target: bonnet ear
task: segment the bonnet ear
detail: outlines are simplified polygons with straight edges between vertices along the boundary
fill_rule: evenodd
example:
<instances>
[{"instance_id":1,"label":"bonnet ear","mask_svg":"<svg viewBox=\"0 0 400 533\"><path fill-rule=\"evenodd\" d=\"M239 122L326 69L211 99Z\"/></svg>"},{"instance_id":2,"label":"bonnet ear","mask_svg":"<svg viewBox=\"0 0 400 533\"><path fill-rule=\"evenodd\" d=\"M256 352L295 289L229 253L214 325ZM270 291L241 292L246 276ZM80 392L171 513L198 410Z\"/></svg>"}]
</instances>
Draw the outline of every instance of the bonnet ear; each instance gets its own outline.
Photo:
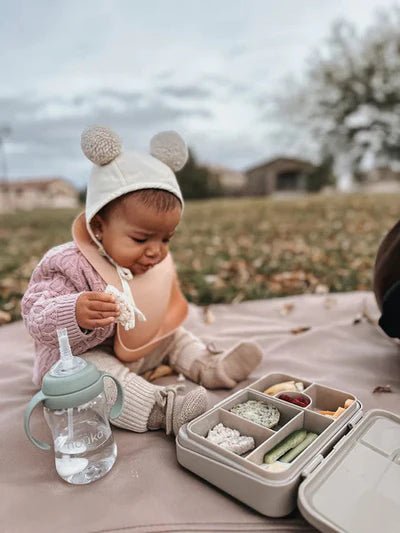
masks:
<instances>
[{"instance_id":1,"label":"bonnet ear","mask_svg":"<svg viewBox=\"0 0 400 533\"><path fill-rule=\"evenodd\" d=\"M174 131L165 131L157 134L151 139L150 150L151 155L161 161L169 167L175 172L183 168L188 158L188 151L186 143L178 133Z\"/></svg>"},{"instance_id":2,"label":"bonnet ear","mask_svg":"<svg viewBox=\"0 0 400 533\"><path fill-rule=\"evenodd\" d=\"M122 152L122 144L118 135L109 128L102 126L91 126L83 131L81 138L81 147L83 152L90 161L97 165L102 166L107 164L114 160Z\"/></svg>"}]
</instances>

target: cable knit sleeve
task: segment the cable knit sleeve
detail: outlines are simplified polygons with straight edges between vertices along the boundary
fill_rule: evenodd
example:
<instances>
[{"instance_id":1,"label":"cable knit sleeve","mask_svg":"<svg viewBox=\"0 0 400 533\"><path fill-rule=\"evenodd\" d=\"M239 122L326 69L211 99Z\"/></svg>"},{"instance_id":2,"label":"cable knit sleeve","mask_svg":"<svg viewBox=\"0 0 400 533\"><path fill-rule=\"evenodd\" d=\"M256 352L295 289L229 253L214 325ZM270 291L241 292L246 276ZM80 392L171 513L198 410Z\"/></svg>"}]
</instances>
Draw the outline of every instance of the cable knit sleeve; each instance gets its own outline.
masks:
<instances>
[{"instance_id":1,"label":"cable knit sleeve","mask_svg":"<svg viewBox=\"0 0 400 533\"><path fill-rule=\"evenodd\" d=\"M37 343L53 348L58 347L57 329L63 328L67 329L72 350L75 354L79 354L90 348L99 344L112 334L114 325L103 328L98 328L86 335L77 324L75 311L77 299L82 292L91 290L85 271L88 267L86 260L72 246L64 245L52 250L46 254L33 273L27 290L22 301L22 315L26 326L30 334Z\"/></svg>"}]
</instances>

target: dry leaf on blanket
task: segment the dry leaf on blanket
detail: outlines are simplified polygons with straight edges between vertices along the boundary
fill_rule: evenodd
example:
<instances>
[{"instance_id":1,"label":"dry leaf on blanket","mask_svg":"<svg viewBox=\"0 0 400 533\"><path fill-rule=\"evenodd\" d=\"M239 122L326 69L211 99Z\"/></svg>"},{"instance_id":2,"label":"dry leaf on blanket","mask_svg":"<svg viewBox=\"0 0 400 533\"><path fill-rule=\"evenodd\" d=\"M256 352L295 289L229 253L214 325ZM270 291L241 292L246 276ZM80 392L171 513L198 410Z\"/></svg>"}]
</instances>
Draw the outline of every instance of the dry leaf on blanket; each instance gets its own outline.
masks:
<instances>
[{"instance_id":1,"label":"dry leaf on blanket","mask_svg":"<svg viewBox=\"0 0 400 533\"><path fill-rule=\"evenodd\" d=\"M286 316L290 314L294 309L295 305L292 303L286 303L281 306L280 311L279 311L281 316Z\"/></svg>"},{"instance_id":2,"label":"dry leaf on blanket","mask_svg":"<svg viewBox=\"0 0 400 533\"><path fill-rule=\"evenodd\" d=\"M161 365L153 369L148 371L143 374L143 377L150 382L163 377L173 374L173 369L167 365Z\"/></svg>"},{"instance_id":3,"label":"dry leaf on blanket","mask_svg":"<svg viewBox=\"0 0 400 533\"><path fill-rule=\"evenodd\" d=\"M10 322L12 317L11 318L11 314L5 311L1 310L0 311L0 325L3 324Z\"/></svg>"},{"instance_id":4,"label":"dry leaf on blanket","mask_svg":"<svg viewBox=\"0 0 400 533\"><path fill-rule=\"evenodd\" d=\"M386 385L384 386L376 386L373 391L373 393L392 393L392 390L390 385Z\"/></svg>"},{"instance_id":5,"label":"dry leaf on blanket","mask_svg":"<svg viewBox=\"0 0 400 533\"><path fill-rule=\"evenodd\" d=\"M368 306L367 301L365 298L363 301L363 309L362 314L366 321L373 325L377 326L378 325L378 321L374 318L371 315L368 309Z\"/></svg>"},{"instance_id":6,"label":"dry leaf on blanket","mask_svg":"<svg viewBox=\"0 0 400 533\"><path fill-rule=\"evenodd\" d=\"M312 328L310 327L298 327L290 330L290 334L291 333L294 335L300 334L308 331Z\"/></svg>"},{"instance_id":7,"label":"dry leaf on blanket","mask_svg":"<svg viewBox=\"0 0 400 533\"><path fill-rule=\"evenodd\" d=\"M239 292L233 299L231 303L234 304L235 304L239 303L243 301L245 297L245 294L243 292Z\"/></svg>"},{"instance_id":8,"label":"dry leaf on blanket","mask_svg":"<svg viewBox=\"0 0 400 533\"><path fill-rule=\"evenodd\" d=\"M373 317L371 315L368 309L367 303L366 299L364 299L362 305L362 309L360 313L355 317L353 321L353 325L357 325L363 321L365 321L371 324L372 325L377 326L378 324L377 320Z\"/></svg>"},{"instance_id":9,"label":"dry leaf on blanket","mask_svg":"<svg viewBox=\"0 0 400 533\"><path fill-rule=\"evenodd\" d=\"M329 296L325 298L324 302L324 306L326 309L330 309L336 305L337 303L337 302L336 298Z\"/></svg>"},{"instance_id":10,"label":"dry leaf on blanket","mask_svg":"<svg viewBox=\"0 0 400 533\"><path fill-rule=\"evenodd\" d=\"M206 324L212 324L214 321L215 323L215 316L213 312L211 311L210 306L206 306L203 310L203 319Z\"/></svg>"},{"instance_id":11,"label":"dry leaf on blanket","mask_svg":"<svg viewBox=\"0 0 400 533\"><path fill-rule=\"evenodd\" d=\"M321 284L317 284L314 290L315 294L325 294L329 293L329 288L327 285Z\"/></svg>"}]
</instances>

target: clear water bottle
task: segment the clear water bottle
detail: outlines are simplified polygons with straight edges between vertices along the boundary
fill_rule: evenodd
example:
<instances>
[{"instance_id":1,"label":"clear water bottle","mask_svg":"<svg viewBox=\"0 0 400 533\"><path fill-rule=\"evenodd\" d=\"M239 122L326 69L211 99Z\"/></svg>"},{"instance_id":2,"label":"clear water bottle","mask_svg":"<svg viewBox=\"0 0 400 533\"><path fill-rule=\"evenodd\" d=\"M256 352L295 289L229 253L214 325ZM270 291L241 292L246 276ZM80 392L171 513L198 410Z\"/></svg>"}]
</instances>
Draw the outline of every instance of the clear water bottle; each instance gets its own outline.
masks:
<instances>
[{"instance_id":1,"label":"clear water bottle","mask_svg":"<svg viewBox=\"0 0 400 533\"><path fill-rule=\"evenodd\" d=\"M32 412L35 407L43 402L44 417L52 433L56 469L61 478L72 484L86 484L101 478L112 468L117 456L117 447L114 441L108 418L117 418L122 410L123 400L123 392L120 383L113 377L100 371L91 363L72 355L66 331L61 329L58 333L60 348L60 359L43 378L42 389L31 400L25 412L25 432L33 444L43 450L51 450L50 446L32 436L29 425ZM103 381L106 376L114 380L118 390L117 399L110 412L106 400Z\"/></svg>"}]
</instances>

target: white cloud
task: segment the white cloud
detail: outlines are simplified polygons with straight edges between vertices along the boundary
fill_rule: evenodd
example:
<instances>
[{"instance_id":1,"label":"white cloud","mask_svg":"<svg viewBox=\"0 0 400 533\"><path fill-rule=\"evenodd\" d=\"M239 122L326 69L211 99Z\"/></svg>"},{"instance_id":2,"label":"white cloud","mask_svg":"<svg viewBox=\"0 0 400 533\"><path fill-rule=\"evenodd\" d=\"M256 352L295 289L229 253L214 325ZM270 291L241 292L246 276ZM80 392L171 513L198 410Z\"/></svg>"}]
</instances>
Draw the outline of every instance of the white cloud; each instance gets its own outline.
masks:
<instances>
[{"instance_id":1,"label":"white cloud","mask_svg":"<svg viewBox=\"0 0 400 533\"><path fill-rule=\"evenodd\" d=\"M282 80L287 73L301 74L305 59L326 35L333 20L341 15L355 22L362 28L369 24L376 8L393 4L393 0L338 0L334 3L323 0L227 0L212 1L150 0L146 3L127 0L68 0L39 0L18 2L3 0L0 24L0 69L3 75L0 91L0 124L9 123L13 130L6 148L11 176L64 175L82 184L89 168L79 149L80 132L88 124L96 122L108 124L119 132L128 146L145 150L151 136L160 129L179 129L193 146L200 159L241 168L279 151L281 141L273 137L274 125L265 120L265 110L270 104L270 97L284 86Z\"/></svg>"}]
</instances>

